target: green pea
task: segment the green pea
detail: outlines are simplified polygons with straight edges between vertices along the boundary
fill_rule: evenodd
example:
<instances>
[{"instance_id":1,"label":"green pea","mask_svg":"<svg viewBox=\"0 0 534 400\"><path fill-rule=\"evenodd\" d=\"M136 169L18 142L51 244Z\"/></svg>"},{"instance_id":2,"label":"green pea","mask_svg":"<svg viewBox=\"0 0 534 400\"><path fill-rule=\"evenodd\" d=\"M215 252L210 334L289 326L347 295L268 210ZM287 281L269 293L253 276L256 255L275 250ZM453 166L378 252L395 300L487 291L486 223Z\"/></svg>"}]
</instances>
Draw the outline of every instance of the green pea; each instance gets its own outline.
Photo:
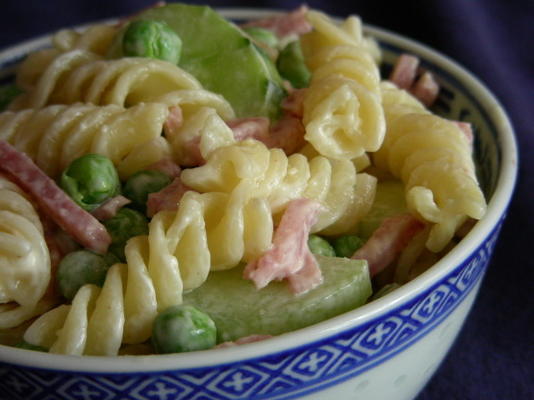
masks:
<instances>
[{"instance_id":1,"label":"green pea","mask_svg":"<svg viewBox=\"0 0 534 400\"><path fill-rule=\"evenodd\" d=\"M87 211L92 211L105 201L119 194L120 192L120 181L116 170L112 162L104 156L97 154L88 154L74 160L63 172L61 176L60 183L63 190L79 205Z\"/></svg>"},{"instance_id":2,"label":"green pea","mask_svg":"<svg viewBox=\"0 0 534 400\"><path fill-rule=\"evenodd\" d=\"M171 178L166 174L162 172L154 170L140 170L129 177L123 188L123 194L132 201L134 206L143 211L145 210L149 193L158 192L166 186L171 183Z\"/></svg>"},{"instance_id":3,"label":"green pea","mask_svg":"<svg viewBox=\"0 0 534 400\"><path fill-rule=\"evenodd\" d=\"M251 37L251 38L260 43L269 47L274 48L278 47L278 39L276 35L273 31L264 28L258 27L246 27L242 29Z\"/></svg>"},{"instance_id":4,"label":"green pea","mask_svg":"<svg viewBox=\"0 0 534 400\"><path fill-rule=\"evenodd\" d=\"M333 246L337 257L343 257L350 258L359 248L363 246L364 242L361 238L355 235L345 235L341 236L334 240Z\"/></svg>"},{"instance_id":5,"label":"green pea","mask_svg":"<svg viewBox=\"0 0 534 400\"><path fill-rule=\"evenodd\" d=\"M25 341L23 341L21 342L16 344L15 347L23 349L36 351L45 352L49 352L47 351L49 350L44 347L36 345L31 344Z\"/></svg>"},{"instance_id":6,"label":"green pea","mask_svg":"<svg viewBox=\"0 0 534 400\"><path fill-rule=\"evenodd\" d=\"M212 348L216 343L216 326L212 319L206 314L192 306L186 305L181 305L177 306L172 306L159 313L154 322L152 334L152 343L157 353L175 353L202 350Z\"/></svg>"},{"instance_id":7,"label":"green pea","mask_svg":"<svg viewBox=\"0 0 534 400\"><path fill-rule=\"evenodd\" d=\"M8 84L0 87L0 112L5 110L14 99L17 96L22 93L22 90L14 84Z\"/></svg>"},{"instance_id":8,"label":"green pea","mask_svg":"<svg viewBox=\"0 0 534 400\"><path fill-rule=\"evenodd\" d=\"M179 62L182 48L182 41L178 34L164 22L152 20L138 20L129 23L123 30L118 33L111 46L109 54L109 58L132 57L144 57L164 60L176 64Z\"/></svg>"},{"instance_id":9,"label":"green pea","mask_svg":"<svg viewBox=\"0 0 534 400\"><path fill-rule=\"evenodd\" d=\"M281 51L277 60L277 67L280 74L283 78L289 81L294 88L303 88L308 86L311 76L309 69L307 68L299 41L292 41L285 46Z\"/></svg>"},{"instance_id":10,"label":"green pea","mask_svg":"<svg viewBox=\"0 0 534 400\"><path fill-rule=\"evenodd\" d=\"M69 300L73 299L79 288L86 284L94 284L98 286L102 286L104 282L108 270L110 266L119 261L115 256L109 253L103 256L86 250L79 250L68 254L63 258L59 264L56 276L60 292L63 296Z\"/></svg>"},{"instance_id":11,"label":"green pea","mask_svg":"<svg viewBox=\"0 0 534 400\"><path fill-rule=\"evenodd\" d=\"M315 254L331 257L335 257L335 252L333 248L327 240L317 235L311 234L308 239L308 246L311 252Z\"/></svg>"},{"instance_id":12,"label":"green pea","mask_svg":"<svg viewBox=\"0 0 534 400\"><path fill-rule=\"evenodd\" d=\"M112 242L109 248L109 252L115 255L120 260L124 262L125 260L124 248L127 242L131 237L148 234L148 221L145 215L137 211L127 208L123 208L118 211L116 215L111 218L104 221L103 223L112 239Z\"/></svg>"}]
</instances>

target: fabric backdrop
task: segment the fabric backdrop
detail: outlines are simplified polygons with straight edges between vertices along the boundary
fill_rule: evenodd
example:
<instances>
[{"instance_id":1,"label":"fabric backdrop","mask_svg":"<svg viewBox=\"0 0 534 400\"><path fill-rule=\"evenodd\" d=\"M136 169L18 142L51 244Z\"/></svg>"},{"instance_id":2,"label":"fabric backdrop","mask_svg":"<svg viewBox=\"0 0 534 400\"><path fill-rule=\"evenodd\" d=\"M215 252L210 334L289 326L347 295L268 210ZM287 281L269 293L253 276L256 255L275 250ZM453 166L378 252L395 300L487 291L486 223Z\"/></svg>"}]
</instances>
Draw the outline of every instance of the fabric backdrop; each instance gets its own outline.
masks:
<instances>
[{"instance_id":1,"label":"fabric backdrop","mask_svg":"<svg viewBox=\"0 0 534 400\"><path fill-rule=\"evenodd\" d=\"M359 14L364 22L398 32L424 43L453 58L480 78L498 98L510 115L515 128L520 151L520 175L515 195L494 256L478 297L463 329L449 354L431 381L419 396L417 400L454 399L513 400L534 399L534 278L534 261L530 251L534 237L533 221L531 207L534 201L534 164L532 154L534 139L534 0L510 1L501 0L391 1L376 0L342 1L325 1L307 1L308 5L338 16ZM128 14L152 4L154 0L58 0L36 1L2 0L0 11L0 48L67 26ZM300 5L299 1L206 1L190 1L217 7L232 6L292 9Z\"/></svg>"}]
</instances>

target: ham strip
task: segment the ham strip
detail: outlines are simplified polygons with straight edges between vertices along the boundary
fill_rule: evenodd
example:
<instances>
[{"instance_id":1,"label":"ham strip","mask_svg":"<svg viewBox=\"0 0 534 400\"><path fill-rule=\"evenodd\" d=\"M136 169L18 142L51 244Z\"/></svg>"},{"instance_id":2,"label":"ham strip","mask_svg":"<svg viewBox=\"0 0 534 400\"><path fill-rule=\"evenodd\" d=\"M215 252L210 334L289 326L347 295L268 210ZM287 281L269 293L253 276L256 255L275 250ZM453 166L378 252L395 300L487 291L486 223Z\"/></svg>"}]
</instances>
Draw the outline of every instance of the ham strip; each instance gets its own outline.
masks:
<instances>
[{"instance_id":1,"label":"ham strip","mask_svg":"<svg viewBox=\"0 0 534 400\"><path fill-rule=\"evenodd\" d=\"M180 164L187 167L195 167L204 164L205 161L202 156L200 150L200 137L197 136L185 142L181 142L180 146L182 150L181 155ZM173 106L169 108L169 114L164 124L164 134L171 143L183 133L180 131L184 122L183 113L180 106Z\"/></svg>"},{"instance_id":2,"label":"ham strip","mask_svg":"<svg viewBox=\"0 0 534 400\"><path fill-rule=\"evenodd\" d=\"M407 90L413 85L416 77L417 71L419 64L419 59L413 55L407 54L401 54L396 61L396 62L390 75L389 80L395 84L398 88Z\"/></svg>"},{"instance_id":3,"label":"ham strip","mask_svg":"<svg viewBox=\"0 0 534 400\"><path fill-rule=\"evenodd\" d=\"M363 246L355 252L351 258L367 260L368 263L370 276L373 277L387 267L399 254L407 245L414 236L416 234L424 229L425 225L410 214L404 214L385 219Z\"/></svg>"},{"instance_id":4,"label":"ham strip","mask_svg":"<svg viewBox=\"0 0 534 400\"><path fill-rule=\"evenodd\" d=\"M305 142L304 136L305 134L305 128L302 123L302 119L289 114L285 114L272 128L270 132L270 147L280 148L283 149L286 155L290 155L294 153L304 146Z\"/></svg>"},{"instance_id":5,"label":"ham strip","mask_svg":"<svg viewBox=\"0 0 534 400\"><path fill-rule=\"evenodd\" d=\"M59 228L59 226L45 214L40 213L40 217L43 227L45 240L49 251L53 276L54 276L57 267L65 255L79 249L79 245L73 240L71 236ZM51 289L54 290L55 285L51 281Z\"/></svg>"},{"instance_id":6,"label":"ham strip","mask_svg":"<svg viewBox=\"0 0 534 400\"><path fill-rule=\"evenodd\" d=\"M200 149L200 136L198 136L184 143L183 144L183 153L184 155L180 161L181 165L185 167L193 167L202 165L206 162L202 155Z\"/></svg>"},{"instance_id":7,"label":"ham strip","mask_svg":"<svg viewBox=\"0 0 534 400\"><path fill-rule=\"evenodd\" d=\"M33 162L26 154L20 152L5 141L0 141L0 168L9 173L25 191L31 194L42 210L58 225L84 247L102 254L106 252L112 239L105 228L97 219L77 205L67 194L58 187L56 183L39 168Z\"/></svg>"},{"instance_id":8,"label":"ham strip","mask_svg":"<svg viewBox=\"0 0 534 400\"><path fill-rule=\"evenodd\" d=\"M457 121L453 121L458 127L462 132L468 140L469 144L473 144L474 139L474 135L471 124L467 122Z\"/></svg>"},{"instance_id":9,"label":"ham strip","mask_svg":"<svg viewBox=\"0 0 534 400\"><path fill-rule=\"evenodd\" d=\"M304 145L304 141L305 129L300 118L287 113L271 127L269 119L264 117L243 118L232 120L227 122L228 126L233 130L234 136L236 141L240 141L250 138L260 141L265 144L268 148L282 148L287 155L292 154Z\"/></svg>"},{"instance_id":10,"label":"ham strip","mask_svg":"<svg viewBox=\"0 0 534 400\"><path fill-rule=\"evenodd\" d=\"M232 130L236 141L241 141L250 138L252 138L262 142L267 145L270 140L269 130L270 120L265 117L251 117L249 118L238 118L228 121L227 124Z\"/></svg>"},{"instance_id":11,"label":"ham strip","mask_svg":"<svg viewBox=\"0 0 534 400\"><path fill-rule=\"evenodd\" d=\"M166 119L164 123L164 130L166 135L170 138L176 137L178 134L180 129L183 125L184 120L183 117L183 113L181 107L177 106L173 106L169 108L169 114Z\"/></svg>"},{"instance_id":12,"label":"ham strip","mask_svg":"<svg viewBox=\"0 0 534 400\"><path fill-rule=\"evenodd\" d=\"M121 195L119 195L114 197L107 200L91 212L92 215L99 220L102 221L109 219L115 216L120 209L127 204L131 203L131 200Z\"/></svg>"},{"instance_id":13,"label":"ham strip","mask_svg":"<svg viewBox=\"0 0 534 400\"><path fill-rule=\"evenodd\" d=\"M439 92L439 85L432 74L426 70L421 76L412 86L409 90L413 95L427 107L430 107L434 103L438 96Z\"/></svg>"},{"instance_id":14,"label":"ham strip","mask_svg":"<svg viewBox=\"0 0 534 400\"><path fill-rule=\"evenodd\" d=\"M296 117L302 118L304 111L303 103L305 95L309 88L303 88L301 89L292 89L289 93L287 97L283 100L281 105L283 110L288 113Z\"/></svg>"},{"instance_id":15,"label":"ham strip","mask_svg":"<svg viewBox=\"0 0 534 400\"><path fill-rule=\"evenodd\" d=\"M252 280L258 289L265 287L272 281L287 278L293 293L300 294L310 290L322 283L323 277L315 258L308 248L308 238L311 228L317 221L321 206L317 201L303 198L290 201L274 234L272 248L267 251L258 259L247 264L244 271L244 278Z\"/></svg>"},{"instance_id":16,"label":"ham strip","mask_svg":"<svg viewBox=\"0 0 534 400\"><path fill-rule=\"evenodd\" d=\"M423 72L418 79L417 75L420 59L410 54L401 54L398 58L390 75L389 80L394 83L397 87L408 91L428 108L434 103L438 96L439 92L439 85L432 74L427 71Z\"/></svg>"},{"instance_id":17,"label":"ham strip","mask_svg":"<svg viewBox=\"0 0 534 400\"><path fill-rule=\"evenodd\" d=\"M311 31L312 27L306 18L306 14L309 8L303 5L293 11L283 14L271 17L250 21L240 26L243 27L258 27L270 30L276 34L280 39L291 35L299 35L307 33Z\"/></svg>"},{"instance_id":18,"label":"ham strip","mask_svg":"<svg viewBox=\"0 0 534 400\"><path fill-rule=\"evenodd\" d=\"M170 211L175 211L178 209L178 205L182 197L190 188L184 184L178 176L173 181L173 182L158 192L151 193L148 195L147 206L147 215L150 217L154 216L157 212L165 210Z\"/></svg>"},{"instance_id":19,"label":"ham strip","mask_svg":"<svg viewBox=\"0 0 534 400\"><path fill-rule=\"evenodd\" d=\"M180 176L181 170L180 166L173 161L173 160L169 158L165 158L157 162L146 167L147 170L155 170L163 173L174 179L179 176Z\"/></svg>"},{"instance_id":20,"label":"ham strip","mask_svg":"<svg viewBox=\"0 0 534 400\"><path fill-rule=\"evenodd\" d=\"M44 236L49 252L51 264L53 268L56 268L66 253L62 249L60 246L60 243L57 239L57 234L58 228L56 224L46 216L39 216L43 226Z\"/></svg>"}]
</instances>

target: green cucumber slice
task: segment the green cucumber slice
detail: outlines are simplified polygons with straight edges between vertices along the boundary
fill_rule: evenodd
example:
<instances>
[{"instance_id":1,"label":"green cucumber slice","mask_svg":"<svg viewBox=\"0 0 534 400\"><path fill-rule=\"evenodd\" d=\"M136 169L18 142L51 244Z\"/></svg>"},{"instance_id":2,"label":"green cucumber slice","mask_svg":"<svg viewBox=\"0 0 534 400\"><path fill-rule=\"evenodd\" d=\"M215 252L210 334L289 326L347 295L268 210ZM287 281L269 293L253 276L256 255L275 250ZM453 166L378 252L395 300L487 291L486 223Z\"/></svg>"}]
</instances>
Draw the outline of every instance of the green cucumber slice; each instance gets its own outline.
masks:
<instances>
[{"instance_id":1,"label":"green cucumber slice","mask_svg":"<svg viewBox=\"0 0 534 400\"><path fill-rule=\"evenodd\" d=\"M256 334L277 335L305 327L354 309L365 303L372 293L371 283L366 261L316 255L324 278L324 283L312 290L301 295L295 295L290 291L287 282L272 282L266 287L260 290L256 289L252 282L242 278L243 267L237 267L231 270L212 272L202 286L184 295L184 304L192 305L208 314L216 324L218 335L218 342L232 341L245 336Z\"/></svg>"},{"instance_id":2,"label":"green cucumber slice","mask_svg":"<svg viewBox=\"0 0 534 400\"><path fill-rule=\"evenodd\" d=\"M365 217L363 217L358 226L358 234L363 239L368 239L372 234L381 224L384 219L390 217L401 214L408 213L405 197L405 191L403 183L397 180L379 181L376 188L376 193L374 202L370 210Z\"/></svg>"},{"instance_id":3,"label":"green cucumber slice","mask_svg":"<svg viewBox=\"0 0 534 400\"><path fill-rule=\"evenodd\" d=\"M165 22L176 32L183 42L179 65L197 78L206 89L222 95L233 107L238 117L265 116L276 119L280 111L280 103L286 93L282 86L282 81L273 62L263 53L241 29L218 14L208 6L197 6L178 3L174 3L150 9L140 14L136 19L151 19Z\"/></svg>"}]
</instances>

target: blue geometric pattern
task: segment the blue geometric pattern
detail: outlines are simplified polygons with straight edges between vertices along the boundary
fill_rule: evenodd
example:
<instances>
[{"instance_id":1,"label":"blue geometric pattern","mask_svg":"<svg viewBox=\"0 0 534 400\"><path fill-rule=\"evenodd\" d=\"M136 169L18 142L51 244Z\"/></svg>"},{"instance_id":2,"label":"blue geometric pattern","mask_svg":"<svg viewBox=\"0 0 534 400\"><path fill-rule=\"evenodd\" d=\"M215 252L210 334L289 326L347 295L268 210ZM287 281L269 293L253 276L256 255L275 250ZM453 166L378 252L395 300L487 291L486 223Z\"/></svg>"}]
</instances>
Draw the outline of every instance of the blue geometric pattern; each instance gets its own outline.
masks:
<instances>
[{"instance_id":1,"label":"blue geometric pattern","mask_svg":"<svg viewBox=\"0 0 534 400\"><path fill-rule=\"evenodd\" d=\"M493 231L472 255L448 275L411 301L367 323L324 340L296 349L237 363L190 370L177 370L143 374L71 374L20 367L0 363L0 398L14 400L56 400L60 399L93 400L151 399L156 400L211 400L215 399L278 400L295 398L303 394L315 392L363 373L407 348L431 331L456 309L481 279L487 266L502 224L504 215ZM490 194L495 187L494 174L500 163L497 134L491 120L476 99L470 98L467 90L445 71L423 60L425 67L436 72L444 89L437 105L441 114L460 120L470 120L478 131L475 149L478 164L485 166L480 175L486 186L486 194ZM386 64L403 50L382 42ZM20 55L0 66L0 70L7 70ZM0 74L0 81L6 79L6 74Z\"/></svg>"},{"instance_id":2,"label":"blue geometric pattern","mask_svg":"<svg viewBox=\"0 0 534 400\"><path fill-rule=\"evenodd\" d=\"M51 372L0 364L0 394L9 392L9 399L18 400L70 399L83 400L142 399L160 400L265 399L275 400L292 398L304 393L315 392L358 375L397 354L428 333L442 321L456 308L475 286L483 275L490 259L502 223L502 219L493 232L471 257L435 285L411 301L368 323L318 343L313 343L305 347L249 361L203 369L166 371L147 374L55 374Z\"/></svg>"}]
</instances>

